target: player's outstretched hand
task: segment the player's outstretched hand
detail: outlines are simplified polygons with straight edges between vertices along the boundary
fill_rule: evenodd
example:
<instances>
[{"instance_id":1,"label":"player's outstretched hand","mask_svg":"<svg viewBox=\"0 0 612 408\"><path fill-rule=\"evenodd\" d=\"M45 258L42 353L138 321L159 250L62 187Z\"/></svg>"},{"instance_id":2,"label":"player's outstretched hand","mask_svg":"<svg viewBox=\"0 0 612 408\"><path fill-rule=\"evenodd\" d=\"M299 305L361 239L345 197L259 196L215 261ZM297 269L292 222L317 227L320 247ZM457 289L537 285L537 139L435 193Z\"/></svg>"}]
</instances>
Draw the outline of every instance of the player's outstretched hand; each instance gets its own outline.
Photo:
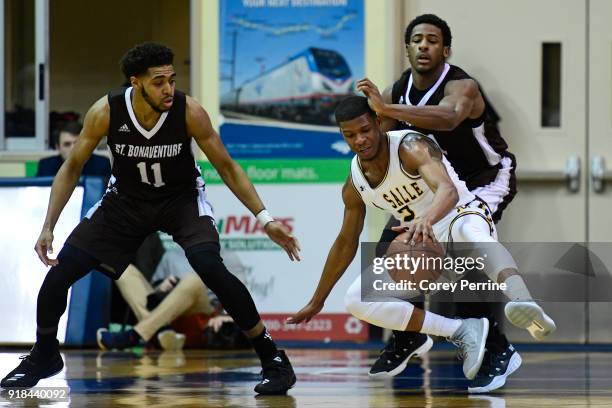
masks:
<instances>
[{"instance_id":1,"label":"player's outstretched hand","mask_svg":"<svg viewBox=\"0 0 612 408\"><path fill-rule=\"evenodd\" d=\"M377 86L368 78L365 78L358 81L356 85L357 90L363 92L366 97L368 98L368 102L372 110L379 114L383 111L385 104L381 94Z\"/></svg>"},{"instance_id":2,"label":"player's outstretched hand","mask_svg":"<svg viewBox=\"0 0 612 408\"><path fill-rule=\"evenodd\" d=\"M309 302L306 306L292 316L287 318L286 322L290 324L298 324L302 322L309 322L312 318L321 311L324 305L315 303Z\"/></svg>"},{"instance_id":3,"label":"player's outstretched hand","mask_svg":"<svg viewBox=\"0 0 612 408\"><path fill-rule=\"evenodd\" d=\"M35 250L38 256L42 263L46 266L54 266L58 264L58 259L50 259L47 255L47 253L53 253L53 249L52 245L53 239L53 234L51 230L45 227L41 232L35 246Z\"/></svg>"},{"instance_id":4,"label":"player's outstretched hand","mask_svg":"<svg viewBox=\"0 0 612 408\"><path fill-rule=\"evenodd\" d=\"M265 230L270 239L272 240L285 250L292 261L296 260L300 262L299 252L301 249L298 241L283 224L277 221L270 221L265 226Z\"/></svg>"},{"instance_id":5,"label":"player's outstretched hand","mask_svg":"<svg viewBox=\"0 0 612 408\"><path fill-rule=\"evenodd\" d=\"M407 244L414 245L421 242L425 244L431 242L435 243L437 240L433 231L432 224L425 218L418 218L404 226L391 227L394 232L401 232L405 234L404 241Z\"/></svg>"}]
</instances>

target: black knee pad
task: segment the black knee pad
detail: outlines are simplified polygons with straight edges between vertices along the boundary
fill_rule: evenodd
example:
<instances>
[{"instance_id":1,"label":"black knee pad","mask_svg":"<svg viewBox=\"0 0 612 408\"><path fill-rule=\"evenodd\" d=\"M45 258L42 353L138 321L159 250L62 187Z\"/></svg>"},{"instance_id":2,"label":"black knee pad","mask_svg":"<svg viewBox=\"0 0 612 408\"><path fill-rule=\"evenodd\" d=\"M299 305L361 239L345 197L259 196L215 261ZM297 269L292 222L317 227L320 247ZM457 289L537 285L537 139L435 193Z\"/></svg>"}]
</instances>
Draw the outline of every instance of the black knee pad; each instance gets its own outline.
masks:
<instances>
[{"instance_id":1,"label":"black knee pad","mask_svg":"<svg viewBox=\"0 0 612 408\"><path fill-rule=\"evenodd\" d=\"M209 242L203 243L185 249L186 256L191 264L191 259L197 260L198 262L202 262L206 264L213 266L218 263L222 263L222 259L220 255L220 247L219 243L215 242Z\"/></svg>"}]
</instances>

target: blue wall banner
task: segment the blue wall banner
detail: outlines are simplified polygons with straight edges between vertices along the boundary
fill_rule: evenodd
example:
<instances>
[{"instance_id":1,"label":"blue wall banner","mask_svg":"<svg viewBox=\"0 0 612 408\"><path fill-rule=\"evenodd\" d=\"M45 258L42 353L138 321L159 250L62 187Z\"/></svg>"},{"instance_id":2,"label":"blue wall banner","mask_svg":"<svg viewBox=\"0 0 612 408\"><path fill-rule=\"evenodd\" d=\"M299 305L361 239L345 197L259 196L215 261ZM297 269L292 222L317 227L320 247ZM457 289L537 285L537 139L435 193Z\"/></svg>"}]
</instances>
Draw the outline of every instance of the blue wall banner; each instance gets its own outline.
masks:
<instances>
[{"instance_id":1,"label":"blue wall banner","mask_svg":"<svg viewBox=\"0 0 612 408\"><path fill-rule=\"evenodd\" d=\"M235 158L313 158L353 158L350 149L336 128L328 129L301 129L251 123L226 123L221 126L223 141L231 156Z\"/></svg>"}]
</instances>

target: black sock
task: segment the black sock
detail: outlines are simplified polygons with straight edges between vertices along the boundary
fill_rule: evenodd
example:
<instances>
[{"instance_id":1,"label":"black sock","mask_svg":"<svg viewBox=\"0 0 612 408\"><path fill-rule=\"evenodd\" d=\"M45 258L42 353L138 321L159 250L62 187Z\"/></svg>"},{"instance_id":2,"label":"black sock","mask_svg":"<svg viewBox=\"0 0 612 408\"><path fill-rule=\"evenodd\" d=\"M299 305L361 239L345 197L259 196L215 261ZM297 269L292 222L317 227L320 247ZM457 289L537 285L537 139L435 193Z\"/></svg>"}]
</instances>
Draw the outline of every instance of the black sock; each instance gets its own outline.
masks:
<instances>
[{"instance_id":1,"label":"black sock","mask_svg":"<svg viewBox=\"0 0 612 408\"><path fill-rule=\"evenodd\" d=\"M59 344L56 338L56 332L50 333L41 333L37 332L36 336L37 336L36 346L39 352L44 356L48 356L56 352L59 348Z\"/></svg>"},{"instance_id":2,"label":"black sock","mask_svg":"<svg viewBox=\"0 0 612 408\"><path fill-rule=\"evenodd\" d=\"M278 351L274 342L265 327L261 334L255 337L250 339L251 342L262 364L262 365L268 362L273 359L277 355Z\"/></svg>"}]
</instances>

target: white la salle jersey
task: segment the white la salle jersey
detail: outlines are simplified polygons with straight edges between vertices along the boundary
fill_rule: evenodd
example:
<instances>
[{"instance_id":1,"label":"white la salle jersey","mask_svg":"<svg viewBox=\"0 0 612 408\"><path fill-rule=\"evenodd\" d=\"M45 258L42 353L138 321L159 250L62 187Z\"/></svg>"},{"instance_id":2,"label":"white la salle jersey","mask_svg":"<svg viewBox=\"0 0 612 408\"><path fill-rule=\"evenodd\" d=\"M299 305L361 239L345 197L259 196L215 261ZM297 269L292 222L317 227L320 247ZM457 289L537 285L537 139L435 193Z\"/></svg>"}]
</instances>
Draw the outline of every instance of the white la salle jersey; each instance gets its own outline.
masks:
<instances>
[{"instance_id":1,"label":"white la salle jersey","mask_svg":"<svg viewBox=\"0 0 612 408\"><path fill-rule=\"evenodd\" d=\"M403 140L410 135L424 137L421 133L408 130L387 132L389 148L389 162L387 172L383 180L379 185L372 188L364 176L357 155L352 159L351 168L351 175L353 184L365 204L374 207L381 209L391 214L402 223L406 223L426 212L433 202L434 193L420 175L411 175L402 167L399 155L399 148ZM442 155L443 162L451 179L454 183L459 195L458 207L466 204L475 199L474 195L468 190L464 182L458 178L456 173L446 158Z\"/></svg>"}]
</instances>

